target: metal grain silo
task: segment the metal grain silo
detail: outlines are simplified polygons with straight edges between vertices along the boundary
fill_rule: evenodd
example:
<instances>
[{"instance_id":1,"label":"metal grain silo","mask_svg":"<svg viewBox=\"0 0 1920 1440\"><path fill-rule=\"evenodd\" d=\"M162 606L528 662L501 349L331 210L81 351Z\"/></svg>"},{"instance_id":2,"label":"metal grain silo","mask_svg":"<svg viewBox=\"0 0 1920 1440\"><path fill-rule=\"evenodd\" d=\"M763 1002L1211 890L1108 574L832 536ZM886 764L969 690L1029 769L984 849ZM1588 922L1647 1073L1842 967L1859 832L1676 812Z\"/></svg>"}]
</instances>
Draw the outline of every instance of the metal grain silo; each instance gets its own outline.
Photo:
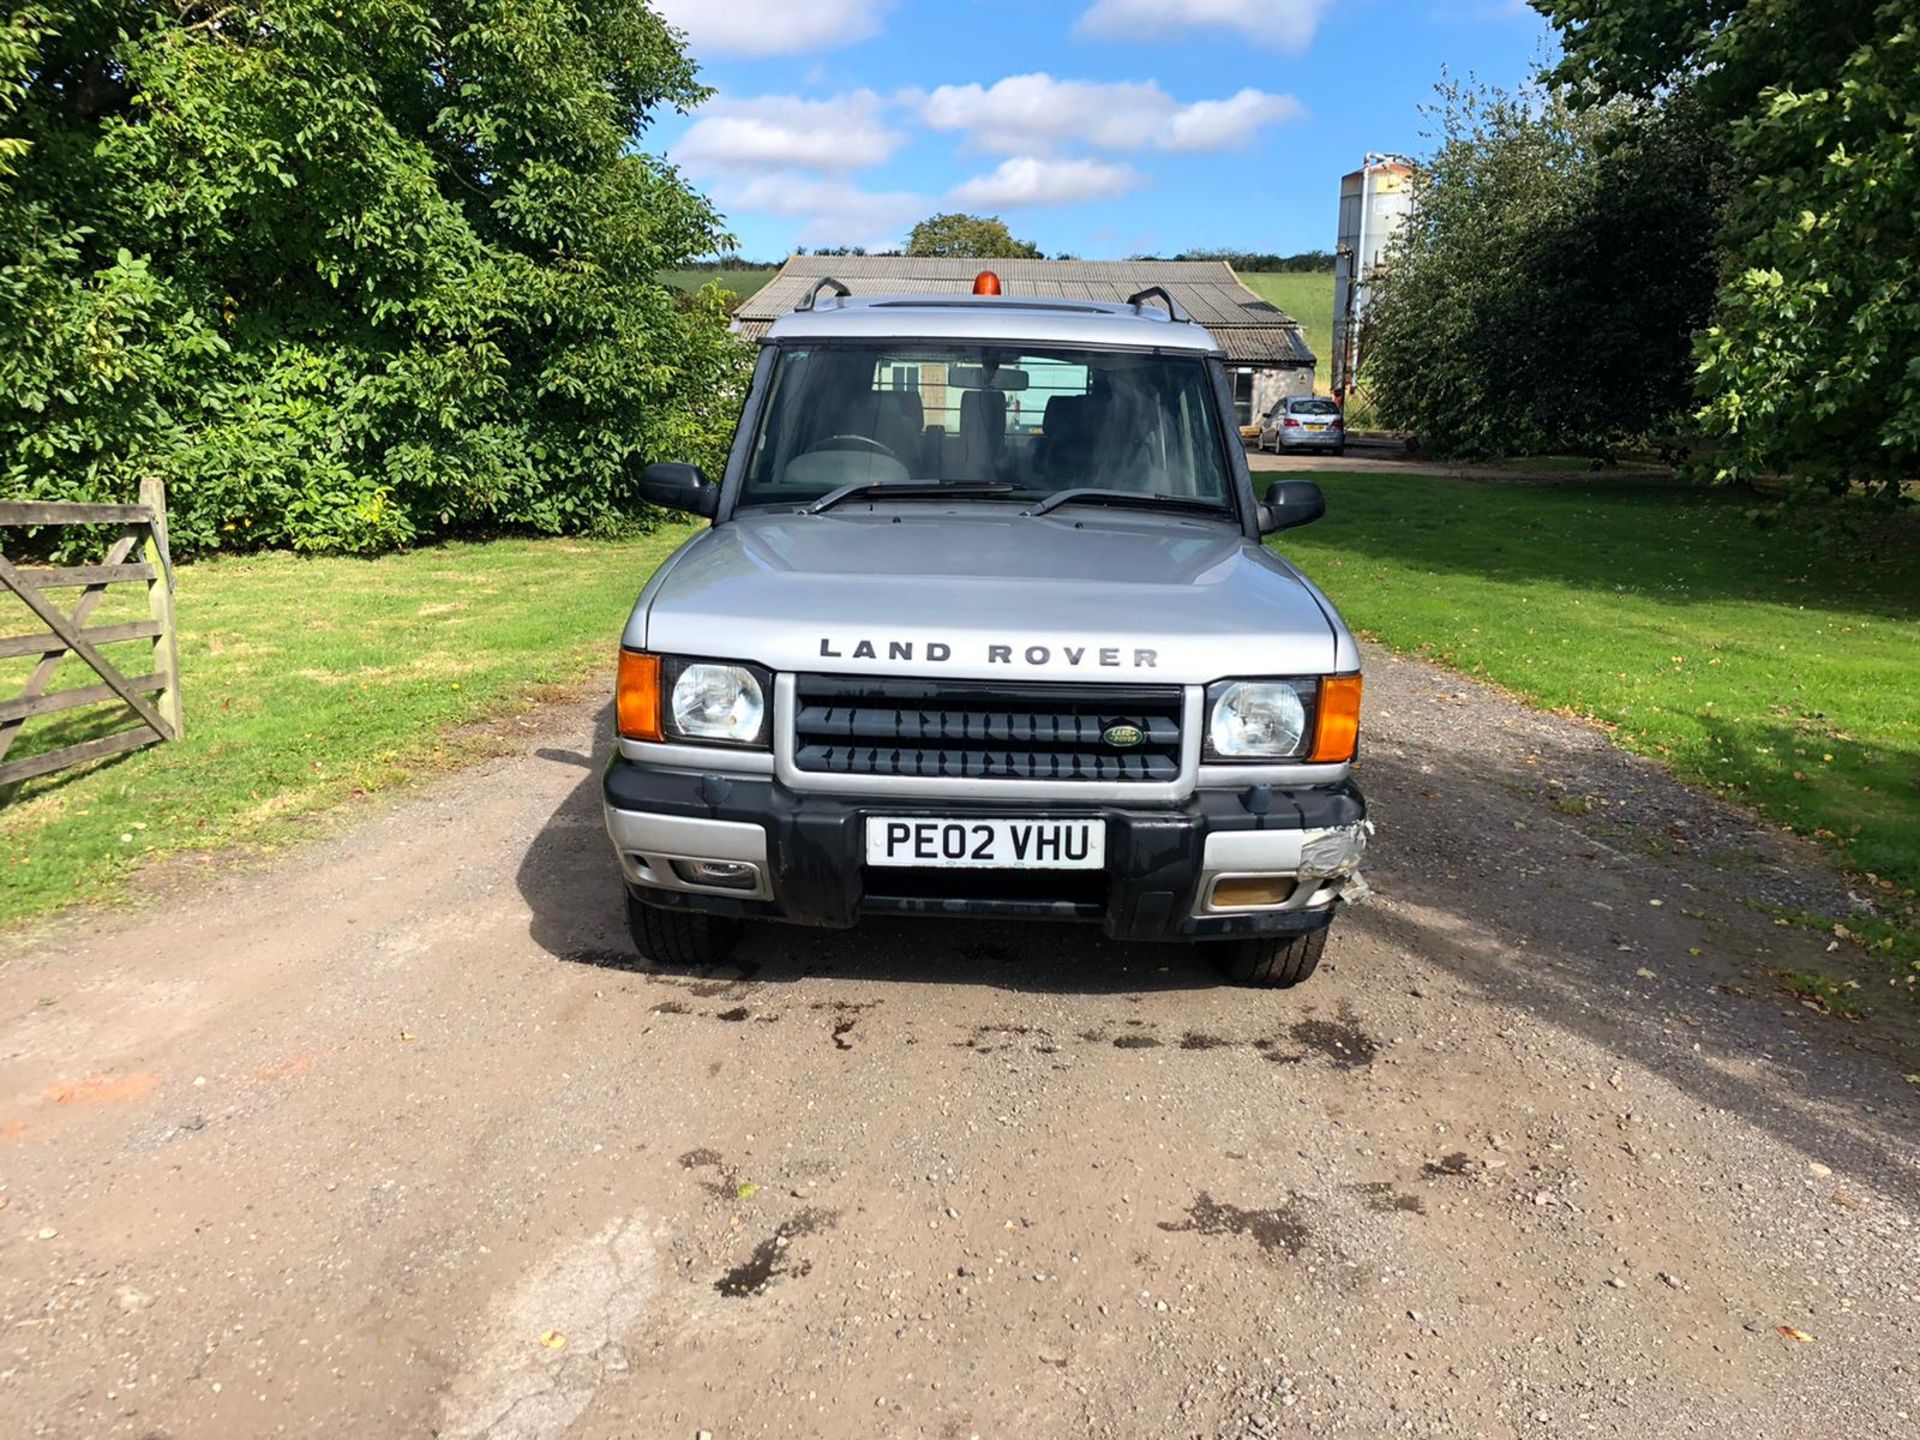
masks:
<instances>
[{"instance_id":1,"label":"metal grain silo","mask_svg":"<svg viewBox=\"0 0 1920 1440\"><path fill-rule=\"evenodd\" d=\"M1334 299L1332 385L1335 393L1343 398L1351 391L1363 348L1364 320L1371 280L1392 238L1406 221L1412 203L1412 164L1399 156L1368 153L1360 170L1345 175L1341 182Z\"/></svg>"}]
</instances>

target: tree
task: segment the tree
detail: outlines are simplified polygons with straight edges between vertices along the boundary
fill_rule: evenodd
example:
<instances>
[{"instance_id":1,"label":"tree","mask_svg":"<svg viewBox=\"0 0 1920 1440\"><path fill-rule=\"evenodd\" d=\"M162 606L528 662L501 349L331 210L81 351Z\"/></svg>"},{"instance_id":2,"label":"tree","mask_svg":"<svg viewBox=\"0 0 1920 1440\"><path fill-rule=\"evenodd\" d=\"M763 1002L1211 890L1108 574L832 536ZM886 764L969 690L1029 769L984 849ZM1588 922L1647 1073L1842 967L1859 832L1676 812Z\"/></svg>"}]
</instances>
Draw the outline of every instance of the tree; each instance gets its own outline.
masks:
<instances>
[{"instance_id":1,"label":"tree","mask_svg":"<svg viewBox=\"0 0 1920 1440\"><path fill-rule=\"evenodd\" d=\"M1042 258L1039 247L1013 237L1005 223L997 217L983 217L960 213L947 213L933 216L915 225L909 237L906 254L915 257L966 258Z\"/></svg>"},{"instance_id":2,"label":"tree","mask_svg":"<svg viewBox=\"0 0 1920 1440\"><path fill-rule=\"evenodd\" d=\"M660 107L688 108L705 95L675 35L639 0L501 7L456 0L280 0L154 7L131 0L49 5L13 3L0 33L0 480L12 493L49 498L125 498L145 472L169 480L179 549L269 544L324 550L374 550L452 528L510 524L548 532L605 528L642 513L637 477L645 458L717 459L723 452L743 363L717 298L680 301L655 276L728 244L716 214L671 168L632 145Z\"/></svg>"},{"instance_id":3,"label":"tree","mask_svg":"<svg viewBox=\"0 0 1920 1440\"><path fill-rule=\"evenodd\" d=\"M1442 89L1439 145L1416 176L1413 211L1368 305L1361 381L1390 423L1409 428L1438 453L1466 457L1565 450L1600 455L1682 425L1689 394L1692 338L1711 306L1716 272L1715 240L1725 193L1725 153L1699 130L1684 95L1656 105L1622 102L1600 109L1579 109L1559 90L1500 93L1450 85Z\"/></svg>"},{"instance_id":4,"label":"tree","mask_svg":"<svg viewBox=\"0 0 1920 1440\"><path fill-rule=\"evenodd\" d=\"M1861 480L1889 495L1920 475L1920 203L1920 16L1909 0L1538 0L1538 6L1561 30L1566 53L1558 72L1593 98L1657 95L1679 83L1688 87L1741 166L1742 183L1725 232L1727 256L1718 306L1700 349L1701 419L1725 441L1719 453L1723 478L1743 478L1768 470L1824 479L1837 490Z\"/></svg>"}]
</instances>

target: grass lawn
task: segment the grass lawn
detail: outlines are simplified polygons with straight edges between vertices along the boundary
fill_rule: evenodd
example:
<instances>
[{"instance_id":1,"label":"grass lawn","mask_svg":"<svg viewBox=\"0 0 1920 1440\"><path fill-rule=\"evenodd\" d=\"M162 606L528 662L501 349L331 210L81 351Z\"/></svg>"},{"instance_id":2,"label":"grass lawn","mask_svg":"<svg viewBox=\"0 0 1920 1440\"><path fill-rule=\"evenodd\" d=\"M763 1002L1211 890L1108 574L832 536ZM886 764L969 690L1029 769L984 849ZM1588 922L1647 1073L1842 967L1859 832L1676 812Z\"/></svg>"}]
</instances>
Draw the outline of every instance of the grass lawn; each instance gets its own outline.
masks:
<instances>
[{"instance_id":1,"label":"grass lawn","mask_svg":"<svg viewBox=\"0 0 1920 1440\"><path fill-rule=\"evenodd\" d=\"M1507 471L1523 475L1614 476L1635 471L1665 473L1671 468L1654 459L1634 458L1620 458L1611 466L1597 464L1591 456L1569 455L1533 455L1490 461L1470 462L1473 468Z\"/></svg>"},{"instance_id":2,"label":"grass lawn","mask_svg":"<svg viewBox=\"0 0 1920 1440\"><path fill-rule=\"evenodd\" d=\"M732 292L737 298L735 303L749 298L767 283L778 271L773 266L724 269L692 269L668 272L663 278L668 285L678 290L687 291L697 290L710 283L716 283L724 290Z\"/></svg>"},{"instance_id":3,"label":"grass lawn","mask_svg":"<svg viewBox=\"0 0 1920 1440\"><path fill-rule=\"evenodd\" d=\"M1920 525L1912 520L1866 527L1844 548L1816 537L1805 514L1762 529L1738 496L1665 482L1618 478L1550 485L1494 484L1436 478L1322 473L1328 518L1279 546L1315 575L1353 625L1388 645L1491 680L1543 705L1586 714L1610 725L1618 744L1666 761L1683 778L1708 785L1821 842L1845 869L1877 877L1895 913L1904 905L1912 942L1913 891L1920 881Z\"/></svg>"},{"instance_id":4,"label":"grass lawn","mask_svg":"<svg viewBox=\"0 0 1920 1440\"><path fill-rule=\"evenodd\" d=\"M618 631L645 578L688 531L677 527L625 542L517 540L452 545L371 560L298 558L281 554L210 561L179 567L177 596L187 738L109 763L27 782L0 810L0 923L16 922L70 902L111 897L136 867L163 855L242 842L265 849L297 836L316 811L353 795L394 786L484 748L483 739L455 734L460 725L507 713L561 689L597 683L610 689ZM28 722L11 754L14 759L81 737L106 715L75 711L63 732L51 718ZM113 590L91 623L145 617L144 586ZM13 694L32 661L0 661L0 694ZM53 686L90 683L90 673L69 657ZM145 653L138 642L108 651L137 674ZM5 633L33 629L24 609L14 602Z\"/></svg>"},{"instance_id":5,"label":"grass lawn","mask_svg":"<svg viewBox=\"0 0 1920 1440\"><path fill-rule=\"evenodd\" d=\"M1239 279L1258 294L1299 321L1307 344L1317 357L1316 388L1323 393L1329 391L1332 341L1334 275L1330 272L1241 274Z\"/></svg>"}]
</instances>

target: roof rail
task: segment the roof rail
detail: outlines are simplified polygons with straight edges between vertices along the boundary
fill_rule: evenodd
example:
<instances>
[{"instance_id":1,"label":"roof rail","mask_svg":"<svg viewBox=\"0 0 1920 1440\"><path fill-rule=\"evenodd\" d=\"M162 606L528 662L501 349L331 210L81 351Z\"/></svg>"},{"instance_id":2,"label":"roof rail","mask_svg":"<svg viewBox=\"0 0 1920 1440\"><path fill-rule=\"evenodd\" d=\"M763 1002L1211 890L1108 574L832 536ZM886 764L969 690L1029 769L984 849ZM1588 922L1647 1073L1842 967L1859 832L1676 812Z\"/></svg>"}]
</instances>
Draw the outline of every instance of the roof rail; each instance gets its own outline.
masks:
<instances>
[{"instance_id":1,"label":"roof rail","mask_svg":"<svg viewBox=\"0 0 1920 1440\"><path fill-rule=\"evenodd\" d=\"M823 277L817 281L794 307L795 312L809 312L814 311L817 299L823 290L831 289L837 299L845 299L851 295L850 288L832 277Z\"/></svg>"},{"instance_id":2,"label":"roof rail","mask_svg":"<svg viewBox=\"0 0 1920 1440\"><path fill-rule=\"evenodd\" d=\"M1127 303L1138 311L1143 310L1145 302L1156 297L1164 303L1170 320L1177 322L1191 322L1191 316L1185 309L1164 287L1156 285L1142 290L1129 297Z\"/></svg>"}]
</instances>

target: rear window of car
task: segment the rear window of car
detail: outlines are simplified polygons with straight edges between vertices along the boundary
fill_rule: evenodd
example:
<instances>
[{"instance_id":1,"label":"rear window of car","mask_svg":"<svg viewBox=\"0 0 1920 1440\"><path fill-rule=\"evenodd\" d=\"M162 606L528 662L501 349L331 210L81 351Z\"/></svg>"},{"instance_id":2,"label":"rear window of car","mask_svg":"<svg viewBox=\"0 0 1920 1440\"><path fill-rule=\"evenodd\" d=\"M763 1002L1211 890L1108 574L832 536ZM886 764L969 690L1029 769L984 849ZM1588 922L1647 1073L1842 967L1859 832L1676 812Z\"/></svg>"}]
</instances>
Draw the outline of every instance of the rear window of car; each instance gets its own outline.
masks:
<instances>
[{"instance_id":1,"label":"rear window of car","mask_svg":"<svg viewBox=\"0 0 1920 1440\"><path fill-rule=\"evenodd\" d=\"M1339 415L1339 407L1330 399L1313 397L1289 400L1289 413L1322 416Z\"/></svg>"}]
</instances>

